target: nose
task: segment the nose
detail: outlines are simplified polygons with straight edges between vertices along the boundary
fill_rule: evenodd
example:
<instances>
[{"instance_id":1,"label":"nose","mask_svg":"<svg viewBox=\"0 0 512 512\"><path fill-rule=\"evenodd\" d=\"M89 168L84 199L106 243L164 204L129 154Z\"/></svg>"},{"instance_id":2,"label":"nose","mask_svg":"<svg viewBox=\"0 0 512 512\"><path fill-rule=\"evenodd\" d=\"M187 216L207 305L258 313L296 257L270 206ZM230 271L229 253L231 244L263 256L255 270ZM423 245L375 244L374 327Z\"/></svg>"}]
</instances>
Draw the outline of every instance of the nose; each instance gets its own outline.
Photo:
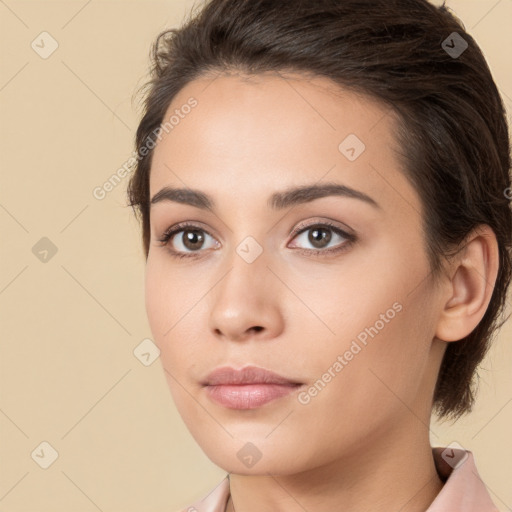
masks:
<instances>
[{"instance_id":1,"label":"nose","mask_svg":"<svg viewBox=\"0 0 512 512\"><path fill-rule=\"evenodd\" d=\"M231 265L229 270L213 289L211 295L211 308L209 318L209 327L217 338L234 341L242 341L255 338L263 340L274 338L282 332L284 323L281 305L281 298L284 291L282 284L268 267L266 259L263 254L251 263L248 263L236 253L230 261Z\"/></svg>"}]
</instances>

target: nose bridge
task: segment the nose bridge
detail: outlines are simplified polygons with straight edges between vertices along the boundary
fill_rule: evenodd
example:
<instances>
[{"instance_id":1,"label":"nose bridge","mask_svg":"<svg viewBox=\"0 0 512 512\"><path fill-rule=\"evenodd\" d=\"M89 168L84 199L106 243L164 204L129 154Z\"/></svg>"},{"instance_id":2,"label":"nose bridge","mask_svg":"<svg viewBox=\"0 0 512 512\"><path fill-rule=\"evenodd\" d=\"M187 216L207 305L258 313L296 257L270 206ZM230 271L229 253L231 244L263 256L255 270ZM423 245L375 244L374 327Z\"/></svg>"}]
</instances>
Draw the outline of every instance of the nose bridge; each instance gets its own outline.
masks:
<instances>
[{"instance_id":1,"label":"nose bridge","mask_svg":"<svg viewBox=\"0 0 512 512\"><path fill-rule=\"evenodd\" d=\"M226 272L218 284L213 294L210 318L211 329L215 332L219 332L232 339L241 338L247 330L256 327L266 330L275 331L279 324L280 315L276 292L273 287L277 284L272 282L275 278L267 266L269 262L268 256L261 245L253 237L245 237L238 245L234 246L231 255L226 258L225 266Z\"/></svg>"},{"instance_id":2,"label":"nose bridge","mask_svg":"<svg viewBox=\"0 0 512 512\"><path fill-rule=\"evenodd\" d=\"M254 223L254 219L258 216L256 212L251 212L238 208L239 212L246 211L238 216L237 221L229 235L230 240L228 244L229 252L224 255L226 267L231 269L229 273L225 278L233 290L251 283L257 284L265 276L270 272L267 267L269 263L270 250L268 240L268 233L266 233L263 225L258 222Z\"/></svg>"},{"instance_id":3,"label":"nose bridge","mask_svg":"<svg viewBox=\"0 0 512 512\"><path fill-rule=\"evenodd\" d=\"M234 246L230 256L226 259L226 265L230 270L219 285L222 293L235 297L239 296L244 300L257 302L264 291L268 289L270 272L267 266L269 262L267 251L264 250L262 245L253 236L247 236L240 242Z\"/></svg>"}]
</instances>

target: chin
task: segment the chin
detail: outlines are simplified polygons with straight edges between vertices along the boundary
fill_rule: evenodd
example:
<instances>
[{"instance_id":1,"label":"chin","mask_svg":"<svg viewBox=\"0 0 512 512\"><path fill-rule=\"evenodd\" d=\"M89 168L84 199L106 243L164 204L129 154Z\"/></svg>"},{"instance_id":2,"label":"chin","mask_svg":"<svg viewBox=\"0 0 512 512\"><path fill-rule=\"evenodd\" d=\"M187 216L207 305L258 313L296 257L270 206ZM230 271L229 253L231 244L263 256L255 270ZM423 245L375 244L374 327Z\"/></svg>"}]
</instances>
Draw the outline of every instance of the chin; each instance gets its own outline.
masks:
<instances>
[{"instance_id":1,"label":"chin","mask_svg":"<svg viewBox=\"0 0 512 512\"><path fill-rule=\"evenodd\" d=\"M230 473L255 476L259 475L264 476L269 474L276 475L285 475L299 473L314 465L312 458L314 454L314 447L308 446L310 453L304 453L302 444L285 446L281 441L277 446L263 435L260 440L252 435L253 441L244 441L236 438L221 442L213 443L210 437L205 444L199 443L206 456L217 466Z\"/></svg>"}]
</instances>

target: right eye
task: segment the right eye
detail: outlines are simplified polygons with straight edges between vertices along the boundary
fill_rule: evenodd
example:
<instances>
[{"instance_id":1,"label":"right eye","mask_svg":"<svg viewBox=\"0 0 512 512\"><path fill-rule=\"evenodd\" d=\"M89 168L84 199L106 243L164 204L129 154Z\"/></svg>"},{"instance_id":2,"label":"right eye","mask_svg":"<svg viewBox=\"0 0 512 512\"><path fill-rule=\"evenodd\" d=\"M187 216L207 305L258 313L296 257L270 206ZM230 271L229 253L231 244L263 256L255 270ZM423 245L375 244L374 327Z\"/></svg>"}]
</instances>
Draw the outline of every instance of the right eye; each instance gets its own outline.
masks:
<instances>
[{"instance_id":1,"label":"right eye","mask_svg":"<svg viewBox=\"0 0 512 512\"><path fill-rule=\"evenodd\" d=\"M159 240L163 246L168 246L169 250L172 255L180 258L185 257L196 257L200 255L198 254L203 247L206 237L210 237L214 240L212 236L202 228L194 224L188 223L181 223L167 229Z\"/></svg>"}]
</instances>

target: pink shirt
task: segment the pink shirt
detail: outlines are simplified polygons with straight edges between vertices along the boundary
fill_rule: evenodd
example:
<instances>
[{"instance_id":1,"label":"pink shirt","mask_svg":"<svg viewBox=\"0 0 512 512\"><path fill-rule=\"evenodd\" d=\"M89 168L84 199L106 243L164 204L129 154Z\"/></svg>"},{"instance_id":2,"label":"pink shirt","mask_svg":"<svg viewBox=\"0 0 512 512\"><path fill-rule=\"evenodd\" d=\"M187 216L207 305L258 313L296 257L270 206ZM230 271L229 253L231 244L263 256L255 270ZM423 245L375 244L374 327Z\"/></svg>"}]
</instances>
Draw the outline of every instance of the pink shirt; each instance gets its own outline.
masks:
<instances>
[{"instance_id":1,"label":"pink shirt","mask_svg":"<svg viewBox=\"0 0 512 512\"><path fill-rule=\"evenodd\" d=\"M444 448L435 447L433 451L434 460L438 472L441 478L446 479L443 488L425 512L498 512L498 508L493 503L485 485L478 474L472 452L448 447ZM228 475L205 497L179 512L225 512L229 495L229 476Z\"/></svg>"}]
</instances>

